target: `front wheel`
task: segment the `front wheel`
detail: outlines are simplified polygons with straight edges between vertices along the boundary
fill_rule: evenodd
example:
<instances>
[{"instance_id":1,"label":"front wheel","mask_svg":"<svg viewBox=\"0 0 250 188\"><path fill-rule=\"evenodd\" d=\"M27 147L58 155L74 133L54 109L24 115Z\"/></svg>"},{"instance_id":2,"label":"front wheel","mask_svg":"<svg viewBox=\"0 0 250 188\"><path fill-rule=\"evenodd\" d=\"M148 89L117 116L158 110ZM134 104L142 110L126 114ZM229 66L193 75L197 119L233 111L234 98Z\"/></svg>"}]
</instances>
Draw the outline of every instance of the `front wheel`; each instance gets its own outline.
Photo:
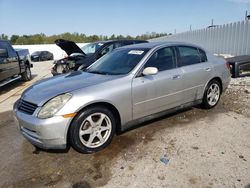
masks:
<instances>
[{"instance_id":1,"label":"front wheel","mask_svg":"<svg viewBox=\"0 0 250 188\"><path fill-rule=\"evenodd\" d=\"M69 131L71 144L73 148L82 153L91 153L99 151L106 147L110 144L115 133L115 118L111 111L106 108L101 106L96 106L98 107L93 107L85 110L77 115L77 116L73 121Z\"/></svg>"},{"instance_id":2,"label":"front wheel","mask_svg":"<svg viewBox=\"0 0 250 188\"><path fill-rule=\"evenodd\" d=\"M221 84L216 80L211 80L208 84L206 88L204 93L202 106L207 109L213 108L214 107L218 104L221 94Z\"/></svg>"},{"instance_id":3,"label":"front wheel","mask_svg":"<svg viewBox=\"0 0 250 188\"><path fill-rule=\"evenodd\" d=\"M31 80L31 76L32 78L30 67L27 65L25 68L25 72L24 72L21 74L22 78L24 81L28 81Z\"/></svg>"}]
</instances>

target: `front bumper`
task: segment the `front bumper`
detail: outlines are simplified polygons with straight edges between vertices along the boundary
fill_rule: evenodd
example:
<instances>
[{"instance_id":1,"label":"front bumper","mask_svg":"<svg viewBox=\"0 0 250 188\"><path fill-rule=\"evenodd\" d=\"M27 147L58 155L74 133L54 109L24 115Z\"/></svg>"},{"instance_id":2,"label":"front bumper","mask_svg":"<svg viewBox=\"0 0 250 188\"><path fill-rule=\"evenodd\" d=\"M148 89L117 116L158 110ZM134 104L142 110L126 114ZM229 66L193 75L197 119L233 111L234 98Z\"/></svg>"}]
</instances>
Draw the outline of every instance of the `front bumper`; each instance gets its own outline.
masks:
<instances>
[{"instance_id":1,"label":"front bumper","mask_svg":"<svg viewBox=\"0 0 250 188\"><path fill-rule=\"evenodd\" d=\"M40 119L38 118L34 115L29 115L22 112L18 111L15 103L14 108L14 113L19 124L18 126L20 131L25 138L34 145L40 148L47 149L65 149L67 144L67 131L71 121L71 118L64 118L61 116L55 116L51 118L45 119Z\"/></svg>"}]
</instances>

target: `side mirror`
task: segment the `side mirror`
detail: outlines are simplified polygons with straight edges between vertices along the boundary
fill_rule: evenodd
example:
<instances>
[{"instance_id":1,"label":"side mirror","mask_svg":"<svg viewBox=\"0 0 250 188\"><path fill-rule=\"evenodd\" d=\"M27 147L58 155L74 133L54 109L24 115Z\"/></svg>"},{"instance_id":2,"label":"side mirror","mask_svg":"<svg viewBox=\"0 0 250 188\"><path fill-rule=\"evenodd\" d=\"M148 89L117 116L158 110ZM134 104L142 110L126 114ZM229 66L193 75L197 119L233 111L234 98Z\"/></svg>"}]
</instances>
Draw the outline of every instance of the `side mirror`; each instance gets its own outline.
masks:
<instances>
[{"instance_id":1,"label":"side mirror","mask_svg":"<svg viewBox=\"0 0 250 188\"><path fill-rule=\"evenodd\" d=\"M0 57L4 58L8 56L7 50L5 49L0 49Z\"/></svg>"},{"instance_id":2,"label":"side mirror","mask_svg":"<svg viewBox=\"0 0 250 188\"><path fill-rule=\"evenodd\" d=\"M144 76L150 75L154 75L158 73L158 69L154 67L148 67L144 69L142 73Z\"/></svg>"}]
</instances>

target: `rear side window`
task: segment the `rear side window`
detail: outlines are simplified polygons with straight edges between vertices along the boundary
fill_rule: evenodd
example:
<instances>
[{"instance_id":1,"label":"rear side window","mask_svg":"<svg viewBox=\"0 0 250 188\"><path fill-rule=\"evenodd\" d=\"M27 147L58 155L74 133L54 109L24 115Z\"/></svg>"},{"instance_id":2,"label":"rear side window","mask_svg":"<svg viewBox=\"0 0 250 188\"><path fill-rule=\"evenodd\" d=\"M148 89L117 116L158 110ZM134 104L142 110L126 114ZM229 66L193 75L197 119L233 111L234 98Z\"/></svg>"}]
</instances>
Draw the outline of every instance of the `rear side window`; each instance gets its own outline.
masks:
<instances>
[{"instance_id":1,"label":"rear side window","mask_svg":"<svg viewBox=\"0 0 250 188\"><path fill-rule=\"evenodd\" d=\"M178 47L179 52L180 56L180 65L183 66L191 65L196 64L202 62L201 60L201 56L200 53L197 48L184 46L180 46L182 47Z\"/></svg>"},{"instance_id":2,"label":"rear side window","mask_svg":"<svg viewBox=\"0 0 250 188\"><path fill-rule=\"evenodd\" d=\"M151 67L155 67L160 71L162 71L172 69L176 67L175 64L174 54L172 48L168 47L160 49L154 53L146 63L144 67L144 68Z\"/></svg>"},{"instance_id":3,"label":"rear side window","mask_svg":"<svg viewBox=\"0 0 250 188\"><path fill-rule=\"evenodd\" d=\"M207 58L206 54L203 50L199 49L198 50L201 58L201 62L207 62Z\"/></svg>"}]
</instances>

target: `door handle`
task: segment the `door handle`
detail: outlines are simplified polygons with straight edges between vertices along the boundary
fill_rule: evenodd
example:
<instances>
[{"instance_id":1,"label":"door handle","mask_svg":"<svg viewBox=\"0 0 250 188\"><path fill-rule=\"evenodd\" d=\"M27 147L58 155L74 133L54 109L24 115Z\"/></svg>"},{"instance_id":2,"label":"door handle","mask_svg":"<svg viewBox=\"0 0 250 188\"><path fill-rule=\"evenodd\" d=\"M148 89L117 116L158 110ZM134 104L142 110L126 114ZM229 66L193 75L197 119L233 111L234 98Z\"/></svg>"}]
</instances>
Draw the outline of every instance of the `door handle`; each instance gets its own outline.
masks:
<instances>
[{"instance_id":1,"label":"door handle","mask_svg":"<svg viewBox=\"0 0 250 188\"><path fill-rule=\"evenodd\" d=\"M171 79L176 80L181 78L181 76L179 75L175 75L171 77L173 78Z\"/></svg>"},{"instance_id":2,"label":"door handle","mask_svg":"<svg viewBox=\"0 0 250 188\"><path fill-rule=\"evenodd\" d=\"M211 71L211 69L212 68L209 67L205 68L205 71Z\"/></svg>"}]
</instances>

